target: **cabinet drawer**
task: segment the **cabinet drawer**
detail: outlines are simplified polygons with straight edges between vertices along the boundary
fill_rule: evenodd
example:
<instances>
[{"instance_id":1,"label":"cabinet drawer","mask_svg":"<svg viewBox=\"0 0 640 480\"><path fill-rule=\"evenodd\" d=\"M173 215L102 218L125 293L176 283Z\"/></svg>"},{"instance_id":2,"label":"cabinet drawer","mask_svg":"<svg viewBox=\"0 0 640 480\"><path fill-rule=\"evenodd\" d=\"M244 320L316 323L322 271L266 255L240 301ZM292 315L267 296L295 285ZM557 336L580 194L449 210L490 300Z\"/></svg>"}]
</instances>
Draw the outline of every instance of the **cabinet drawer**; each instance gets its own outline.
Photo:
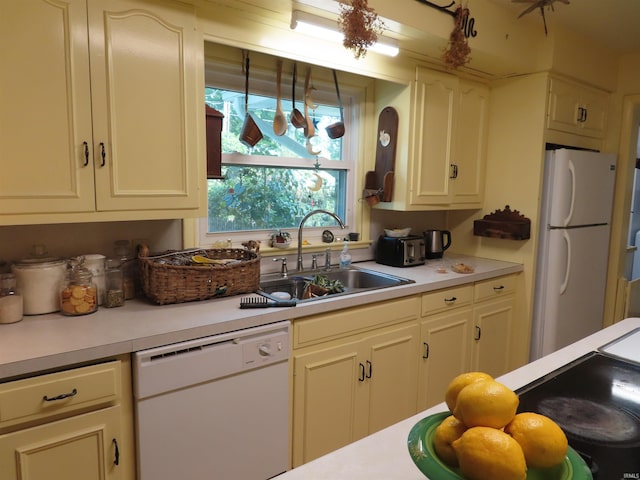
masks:
<instances>
[{"instance_id":1,"label":"cabinet drawer","mask_svg":"<svg viewBox=\"0 0 640 480\"><path fill-rule=\"evenodd\" d=\"M416 320L418 315L419 301L417 295L396 300L374 303L366 306L356 307L325 314L311 316L294 321L293 332L293 347L297 348L354 334L410 320Z\"/></svg>"},{"instance_id":2,"label":"cabinet drawer","mask_svg":"<svg viewBox=\"0 0 640 480\"><path fill-rule=\"evenodd\" d=\"M46 420L53 420L77 413L93 410L119 401L121 393L121 369L120 360L110 362L10 382L0 385L0 434L23 424L41 423Z\"/></svg>"},{"instance_id":3,"label":"cabinet drawer","mask_svg":"<svg viewBox=\"0 0 640 480\"><path fill-rule=\"evenodd\" d=\"M470 284L457 287L439 290L433 292L427 293L422 296L422 302L421 315L425 316L442 311L462 306L471 304L473 296L473 286Z\"/></svg>"},{"instance_id":4,"label":"cabinet drawer","mask_svg":"<svg viewBox=\"0 0 640 480\"><path fill-rule=\"evenodd\" d=\"M476 302L499 296L506 295L514 292L516 287L516 275L509 275L495 278L476 283L474 287L474 301Z\"/></svg>"}]
</instances>

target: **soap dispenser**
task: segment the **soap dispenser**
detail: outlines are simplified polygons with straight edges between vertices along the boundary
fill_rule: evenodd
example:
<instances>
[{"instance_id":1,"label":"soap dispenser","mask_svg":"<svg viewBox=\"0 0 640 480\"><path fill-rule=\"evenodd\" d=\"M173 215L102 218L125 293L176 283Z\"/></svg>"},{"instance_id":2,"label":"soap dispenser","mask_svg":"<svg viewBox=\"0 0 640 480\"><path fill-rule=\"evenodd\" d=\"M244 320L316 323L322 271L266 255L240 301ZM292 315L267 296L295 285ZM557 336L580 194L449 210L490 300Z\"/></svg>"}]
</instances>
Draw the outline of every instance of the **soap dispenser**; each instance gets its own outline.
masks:
<instances>
[{"instance_id":1,"label":"soap dispenser","mask_svg":"<svg viewBox=\"0 0 640 480\"><path fill-rule=\"evenodd\" d=\"M351 263L352 257L348 250L348 241L345 240L343 248L341 253L340 256L339 268L344 269L349 268L349 267Z\"/></svg>"}]
</instances>

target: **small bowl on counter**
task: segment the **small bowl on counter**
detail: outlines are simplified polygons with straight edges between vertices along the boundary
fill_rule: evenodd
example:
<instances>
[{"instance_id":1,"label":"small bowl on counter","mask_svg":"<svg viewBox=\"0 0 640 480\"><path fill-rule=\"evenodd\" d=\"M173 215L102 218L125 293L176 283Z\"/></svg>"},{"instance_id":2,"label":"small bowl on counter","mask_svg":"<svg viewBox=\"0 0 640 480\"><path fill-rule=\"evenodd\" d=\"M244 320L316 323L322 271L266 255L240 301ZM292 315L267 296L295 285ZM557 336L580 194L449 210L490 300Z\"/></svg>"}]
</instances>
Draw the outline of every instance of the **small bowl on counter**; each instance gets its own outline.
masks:
<instances>
[{"instance_id":1,"label":"small bowl on counter","mask_svg":"<svg viewBox=\"0 0 640 480\"><path fill-rule=\"evenodd\" d=\"M387 237L400 238L409 236L411 232L411 227L408 227L404 228L384 229L385 234Z\"/></svg>"}]
</instances>

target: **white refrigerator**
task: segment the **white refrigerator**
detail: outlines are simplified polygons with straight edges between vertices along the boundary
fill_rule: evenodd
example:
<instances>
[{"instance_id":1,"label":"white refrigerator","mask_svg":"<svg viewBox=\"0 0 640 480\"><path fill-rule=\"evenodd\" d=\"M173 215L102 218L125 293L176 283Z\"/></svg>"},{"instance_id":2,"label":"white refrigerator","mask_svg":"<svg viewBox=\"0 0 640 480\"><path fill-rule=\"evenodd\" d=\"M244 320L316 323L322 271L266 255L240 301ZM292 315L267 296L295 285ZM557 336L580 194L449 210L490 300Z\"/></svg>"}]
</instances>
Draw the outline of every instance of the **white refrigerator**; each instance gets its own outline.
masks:
<instances>
[{"instance_id":1,"label":"white refrigerator","mask_svg":"<svg viewBox=\"0 0 640 480\"><path fill-rule=\"evenodd\" d=\"M536 272L531 347L531 360L536 359L557 350L602 328L609 246L610 229L615 179L616 158L614 154L605 154L581 150L560 149L546 151L539 235L539 242Z\"/></svg>"}]
</instances>

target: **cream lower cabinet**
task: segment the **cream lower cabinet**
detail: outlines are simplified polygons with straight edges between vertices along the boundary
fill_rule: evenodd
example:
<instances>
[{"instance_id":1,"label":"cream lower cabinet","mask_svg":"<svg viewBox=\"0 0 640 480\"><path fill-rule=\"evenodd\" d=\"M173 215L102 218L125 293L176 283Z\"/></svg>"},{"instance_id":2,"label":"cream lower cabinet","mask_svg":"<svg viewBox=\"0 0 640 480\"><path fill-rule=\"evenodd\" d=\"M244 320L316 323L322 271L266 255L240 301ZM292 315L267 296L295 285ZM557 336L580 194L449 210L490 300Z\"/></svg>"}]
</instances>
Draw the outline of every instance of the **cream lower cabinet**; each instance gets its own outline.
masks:
<instances>
[{"instance_id":1,"label":"cream lower cabinet","mask_svg":"<svg viewBox=\"0 0 640 480\"><path fill-rule=\"evenodd\" d=\"M68 214L53 220L119 219L113 212L130 212L121 216L125 220L138 218L131 212L141 212L139 218L174 218L178 216L196 216L200 202L197 137L197 74L202 44L197 40L195 9L177 2L125 0L23 0L19 2L4 2L0 10L0 40L15 47L0 52L0 159L3 169L0 178L0 210L3 224L51 221L51 214Z\"/></svg>"},{"instance_id":2,"label":"cream lower cabinet","mask_svg":"<svg viewBox=\"0 0 640 480\"><path fill-rule=\"evenodd\" d=\"M473 284L453 288L440 290L423 294L422 299L420 336L422 353L420 361L418 395L418 409L423 410L444 401L444 394L451 379L469 369L472 355L473 321L472 305L473 295Z\"/></svg>"},{"instance_id":3,"label":"cream lower cabinet","mask_svg":"<svg viewBox=\"0 0 640 480\"><path fill-rule=\"evenodd\" d=\"M512 369L512 352L513 344L512 339L515 317L515 303L516 275L510 275L479 282L474 285L473 331L474 339L474 345L472 351L472 370L483 371L495 377L504 374Z\"/></svg>"},{"instance_id":4,"label":"cream lower cabinet","mask_svg":"<svg viewBox=\"0 0 640 480\"><path fill-rule=\"evenodd\" d=\"M3 480L133 480L135 476L130 376L128 360L122 361L118 360L96 365L0 384L0 462Z\"/></svg>"},{"instance_id":5,"label":"cream lower cabinet","mask_svg":"<svg viewBox=\"0 0 640 480\"><path fill-rule=\"evenodd\" d=\"M311 317L294 321L293 379L293 467L302 464L410 416L416 413L418 340L418 297L409 298L345 310L333 314ZM307 348L303 344L313 344Z\"/></svg>"},{"instance_id":6,"label":"cream lower cabinet","mask_svg":"<svg viewBox=\"0 0 640 480\"><path fill-rule=\"evenodd\" d=\"M508 275L467 285L427 293L422 296L422 316L420 337L422 352L422 360L420 366L418 394L418 410L426 409L443 401L448 384L456 375L469 371L482 371L496 377L513 369L512 352L512 336L515 307L515 275Z\"/></svg>"},{"instance_id":7,"label":"cream lower cabinet","mask_svg":"<svg viewBox=\"0 0 640 480\"><path fill-rule=\"evenodd\" d=\"M119 426L120 407L114 407L83 415L0 436L0 456L3 466L3 480L50 480L123 479L119 467L119 447L116 440L122 435Z\"/></svg>"}]
</instances>

